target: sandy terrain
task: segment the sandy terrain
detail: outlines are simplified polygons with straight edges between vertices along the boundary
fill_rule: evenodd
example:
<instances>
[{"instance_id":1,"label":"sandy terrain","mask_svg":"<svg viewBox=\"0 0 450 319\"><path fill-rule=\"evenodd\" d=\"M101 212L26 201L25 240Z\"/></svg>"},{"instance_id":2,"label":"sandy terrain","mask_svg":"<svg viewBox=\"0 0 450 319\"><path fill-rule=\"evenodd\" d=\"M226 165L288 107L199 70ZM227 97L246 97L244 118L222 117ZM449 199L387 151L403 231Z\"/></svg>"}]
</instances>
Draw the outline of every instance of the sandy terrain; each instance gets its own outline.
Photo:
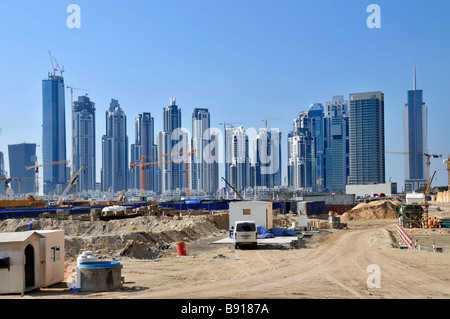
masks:
<instances>
[{"instance_id":1,"label":"sandy terrain","mask_svg":"<svg viewBox=\"0 0 450 319\"><path fill-rule=\"evenodd\" d=\"M22 297L17 295L0 296L0 299L40 299L195 299L200 298L213 299L222 298L245 299L253 298L288 299L316 298L325 299L346 298L355 299L399 299L450 298L450 230L446 228L425 233L422 229L413 229L413 240L418 237L421 250L399 249L403 244L397 234L396 219L350 220L347 229L331 229L321 230L306 240L306 248L294 249L287 246L261 246L256 250L235 250L232 244L212 244L216 240L226 237L226 232L219 222L215 221L217 228L204 226L204 231L196 230L192 217L176 221L185 225L177 230L182 231L186 244L187 256L178 257L174 244L168 249L159 249L159 258L140 259L114 255L123 265L122 274L125 278L123 288L110 292L93 293L83 292L75 294L64 284L29 293ZM440 217L450 217L450 205L440 204L442 210L431 213ZM443 249L442 253L432 252L432 242ZM148 223L150 220L135 220L135 225ZM164 241L172 240L166 231ZM133 232L142 233L142 229L135 227ZM154 237L155 241L162 240L160 236ZM195 217L198 223L203 217ZM380 272L373 272L375 266ZM79 249L87 249L81 245Z\"/></svg>"}]
</instances>

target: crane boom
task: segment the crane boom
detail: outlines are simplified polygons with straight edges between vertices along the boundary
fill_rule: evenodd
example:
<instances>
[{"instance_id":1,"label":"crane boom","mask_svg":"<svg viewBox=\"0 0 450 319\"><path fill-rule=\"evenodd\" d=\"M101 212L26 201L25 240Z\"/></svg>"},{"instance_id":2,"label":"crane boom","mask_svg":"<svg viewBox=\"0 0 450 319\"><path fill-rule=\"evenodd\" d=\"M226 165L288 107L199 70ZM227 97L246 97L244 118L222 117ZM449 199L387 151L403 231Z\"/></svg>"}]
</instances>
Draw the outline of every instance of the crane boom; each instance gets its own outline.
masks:
<instances>
[{"instance_id":1,"label":"crane boom","mask_svg":"<svg viewBox=\"0 0 450 319\"><path fill-rule=\"evenodd\" d=\"M78 181L78 177L82 170L84 169L85 165L84 163L80 168L72 177L69 181L67 186L66 188L60 196L57 203L59 206L59 204L63 199L65 195L66 195L70 188L74 186Z\"/></svg>"},{"instance_id":2,"label":"crane boom","mask_svg":"<svg viewBox=\"0 0 450 319\"><path fill-rule=\"evenodd\" d=\"M244 200L244 199L236 189L232 186L231 185L224 177L222 177L222 181L223 179L227 185L235 192L240 199Z\"/></svg>"}]
</instances>

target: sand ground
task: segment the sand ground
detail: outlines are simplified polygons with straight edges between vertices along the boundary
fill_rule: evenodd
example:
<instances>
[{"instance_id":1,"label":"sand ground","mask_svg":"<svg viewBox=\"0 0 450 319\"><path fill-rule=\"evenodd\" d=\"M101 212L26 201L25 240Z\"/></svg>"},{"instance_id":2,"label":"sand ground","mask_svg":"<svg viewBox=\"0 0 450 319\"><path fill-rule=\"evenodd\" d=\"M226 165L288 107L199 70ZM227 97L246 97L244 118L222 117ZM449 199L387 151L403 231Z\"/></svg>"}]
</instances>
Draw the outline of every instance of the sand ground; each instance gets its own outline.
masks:
<instances>
[{"instance_id":1,"label":"sand ground","mask_svg":"<svg viewBox=\"0 0 450 319\"><path fill-rule=\"evenodd\" d=\"M343 299L403 299L450 298L450 231L447 227L440 230L429 230L427 235L423 229L413 229L413 242L417 237L422 250L400 249L403 243L397 233L397 220L393 219L348 221L346 229L323 229L306 239L306 248L295 249L280 245L261 245L255 250L237 250L231 244L213 244L215 240L226 237L226 232L222 229L196 239L186 241L187 256L178 256L175 248L165 249L163 257L150 259L137 259L124 256L120 258L124 280L123 287L114 291L97 293L87 292L73 293L65 283L28 293L23 296L15 295L0 296L0 299L194 299L220 299L224 298L241 299ZM432 203L440 206L441 210L432 213L440 217L450 217L450 204ZM443 252L432 252L433 241Z\"/></svg>"}]
</instances>

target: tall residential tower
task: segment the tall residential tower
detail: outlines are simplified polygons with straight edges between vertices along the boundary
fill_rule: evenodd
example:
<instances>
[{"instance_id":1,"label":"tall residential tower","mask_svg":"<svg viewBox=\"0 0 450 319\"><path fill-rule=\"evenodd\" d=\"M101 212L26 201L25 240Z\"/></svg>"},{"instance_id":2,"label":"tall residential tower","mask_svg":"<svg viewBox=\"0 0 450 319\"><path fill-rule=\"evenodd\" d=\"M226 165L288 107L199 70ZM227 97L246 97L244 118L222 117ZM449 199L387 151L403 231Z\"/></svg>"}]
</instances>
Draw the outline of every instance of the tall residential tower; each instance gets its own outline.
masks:
<instances>
[{"instance_id":1,"label":"tall residential tower","mask_svg":"<svg viewBox=\"0 0 450 319\"><path fill-rule=\"evenodd\" d=\"M102 138L102 170L101 174L102 178L102 191L118 192L127 189L128 173L128 140L127 133L126 116L118 101L112 98L110 106L106 112L106 133Z\"/></svg>"},{"instance_id":2,"label":"tall residential tower","mask_svg":"<svg viewBox=\"0 0 450 319\"><path fill-rule=\"evenodd\" d=\"M357 93L350 94L349 117L349 185L355 185L385 183L385 142L384 119L384 94L379 91L375 92Z\"/></svg>"},{"instance_id":3,"label":"tall residential tower","mask_svg":"<svg viewBox=\"0 0 450 319\"><path fill-rule=\"evenodd\" d=\"M83 171L79 176L79 181L76 186L78 192L94 191L96 182L96 164L95 121L95 104L86 96L79 96L77 101L73 101L72 112L72 161L73 165L72 170L74 173L78 171L84 163L85 164Z\"/></svg>"}]
</instances>

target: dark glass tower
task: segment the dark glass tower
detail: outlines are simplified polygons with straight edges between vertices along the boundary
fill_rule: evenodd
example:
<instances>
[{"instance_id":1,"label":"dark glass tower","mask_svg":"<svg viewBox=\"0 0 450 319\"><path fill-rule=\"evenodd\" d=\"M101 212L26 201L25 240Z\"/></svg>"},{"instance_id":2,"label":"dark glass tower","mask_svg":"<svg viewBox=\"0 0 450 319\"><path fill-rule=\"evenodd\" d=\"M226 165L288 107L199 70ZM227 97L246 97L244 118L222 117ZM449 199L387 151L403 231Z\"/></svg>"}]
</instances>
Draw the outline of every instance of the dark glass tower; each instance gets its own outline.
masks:
<instances>
[{"instance_id":1,"label":"dark glass tower","mask_svg":"<svg viewBox=\"0 0 450 319\"><path fill-rule=\"evenodd\" d=\"M384 94L378 90L378 92L356 93L350 94L349 119L349 163L350 167L349 174L349 185L355 185L385 183L385 143L384 120Z\"/></svg>"},{"instance_id":2,"label":"dark glass tower","mask_svg":"<svg viewBox=\"0 0 450 319\"><path fill-rule=\"evenodd\" d=\"M30 194L34 194L35 190L35 176L34 169L28 170L25 168L28 166L34 166L36 157L36 144L28 143L21 143L23 144L8 145L9 165L9 177L13 178L10 185L13 190L15 194Z\"/></svg>"},{"instance_id":3,"label":"dark glass tower","mask_svg":"<svg viewBox=\"0 0 450 319\"><path fill-rule=\"evenodd\" d=\"M42 127L43 131L42 142L42 164L66 160L66 138L65 115L65 102L64 77L49 74L48 78L42 81L43 113L43 123ZM48 194L54 192L59 195L66 186L67 182L66 165L45 166L43 170L44 186L44 194Z\"/></svg>"},{"instance_id":4,"label":"dark glass tower","mask_svg":"<svg viewBox=\"0 0 450 319\"><path fill-rule=\"evenodd\" d=\"M407 93L407 103L404 108L404 139L405 153L418 154L422 154L427 152L427 107L423 101L423 90L416 90L416 71L414 66L413 90L409 90ZM411 155L405 154L405 192L412 192L421 187L427 185L426 161L425 156L417 155Z\"/></svg>"}]
</instances>

